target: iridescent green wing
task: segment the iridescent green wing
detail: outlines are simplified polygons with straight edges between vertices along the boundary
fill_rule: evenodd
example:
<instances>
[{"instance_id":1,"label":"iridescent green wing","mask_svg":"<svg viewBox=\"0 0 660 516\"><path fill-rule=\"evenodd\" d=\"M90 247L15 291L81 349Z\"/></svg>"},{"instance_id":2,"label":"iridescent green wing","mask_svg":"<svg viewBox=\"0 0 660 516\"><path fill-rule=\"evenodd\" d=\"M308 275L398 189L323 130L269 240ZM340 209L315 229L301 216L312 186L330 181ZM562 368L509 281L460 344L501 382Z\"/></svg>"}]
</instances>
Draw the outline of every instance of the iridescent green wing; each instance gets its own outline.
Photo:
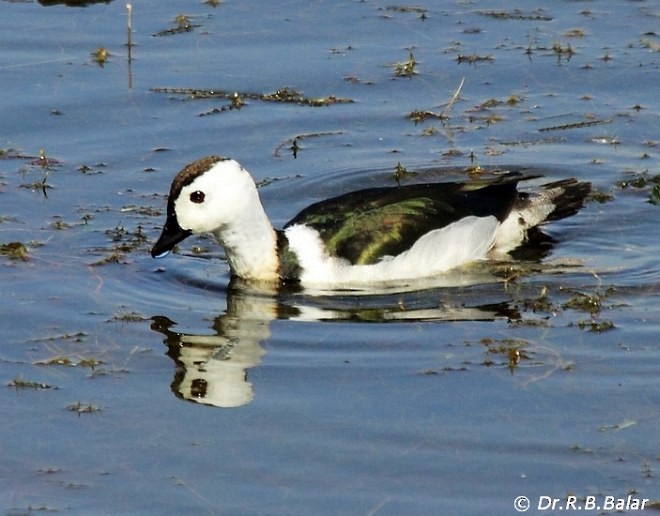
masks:
<instances>
[{"instance_id":1,"label":"iridescent green wing","mask_svg":"<svg viewBox=\"0 0 660 516\"><path fill-rule=\"evenodd\" d=\"M347 259L351 264L370 264L378 261L385 256L395 256L408 249L425 233L441 228L469 215L483 216L494 215L501 219L507 215L517 195L515 188L516 179L510 181L484 182L477 185L469 183L446 183L411 185L402 187L369 189L351 193L312 205L304 210L286 225L305 224L317 230L325 244L329 254Z\"/></svg>"},{"instance_id":2,"label":"iridescent green wing","mask_svg":"<svg viewBox=\"0 0 660 516\"><path fill-rule=\"evenodd\" d=\"M354 264L369 264L377 262L384 256L398 254L407 248L425 232L427 222L437 218L437 211L431 198L417 197L388 203L373 202L355 210L331 224L321 224L317 226L310 219L309 224L320 229L321 236L325 243L328 253L346 258Z\"/></svg>"}]
</instances>

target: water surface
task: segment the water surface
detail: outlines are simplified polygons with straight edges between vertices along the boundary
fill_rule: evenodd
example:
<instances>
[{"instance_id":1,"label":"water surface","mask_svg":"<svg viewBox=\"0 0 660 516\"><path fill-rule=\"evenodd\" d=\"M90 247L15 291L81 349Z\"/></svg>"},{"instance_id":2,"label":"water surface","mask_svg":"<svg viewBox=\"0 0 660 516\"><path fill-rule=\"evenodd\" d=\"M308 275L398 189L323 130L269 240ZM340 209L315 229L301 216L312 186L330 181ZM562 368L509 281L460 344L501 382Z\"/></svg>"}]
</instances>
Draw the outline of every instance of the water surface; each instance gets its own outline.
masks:
<instances>
[{"instance_id":1,"label":"water surface","mask_svg":"<svg viewBox=\"0 0 660 516\"><path fill-rule=\"evenodd\" d=\"M103 2L80 7L42 2L2 2L0 70L0 245L1 316L0 393L4 416L0 437L0 506L6 515L48 510L68 514L483 514L514 514L513 499L525 494L537 514L539 496L611 496L660 499L657 469L660 250L657 235L659 105L657 98L660 11L654 2L553 2L503 9L499 2L420 2L413 6L383 2L180 2L147 0L133 3L131 56L128 60L125 3ZM265 292L231 282L222 252L210 239L188 239L176 254L156 263L147 253L160 232L170 179L184 164L208 154L232 155L255 174L268 214L279 227L309 203L361 187L392 184L397 163L414 173L405 181L467 179L482 169L521 169L554 180L570 176L592 182L597 195L577 216L550 225L545 232L554 240L544 258L495 268L484 266L442 281L375 293ZM299 91L302 102L273 102L278 91ZM239 109L217 92L237 93L245 103ZM24 245L25 253L10 253L12 243ZM110 54L99 64L99 47Z\"/></svg>"}]
</instances>

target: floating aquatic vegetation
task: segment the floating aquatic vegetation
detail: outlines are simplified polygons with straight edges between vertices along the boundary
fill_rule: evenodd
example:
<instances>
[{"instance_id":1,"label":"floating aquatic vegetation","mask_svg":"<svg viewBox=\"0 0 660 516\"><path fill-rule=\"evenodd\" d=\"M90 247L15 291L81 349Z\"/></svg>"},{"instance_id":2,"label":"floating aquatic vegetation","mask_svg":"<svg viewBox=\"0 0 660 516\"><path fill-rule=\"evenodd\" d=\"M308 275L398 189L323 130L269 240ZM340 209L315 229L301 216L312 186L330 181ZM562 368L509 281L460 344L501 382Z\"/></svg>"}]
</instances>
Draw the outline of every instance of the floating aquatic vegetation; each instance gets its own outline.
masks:
<instances>
[{"instance_id":1,"label":"floating aquatic vegetation","mask_svg":"<svg viewBox=\"0 0 660 516\"><path fill-rule=\"evenodd\" d=\"M141 225L138 225L135 230L126 229L121 223L113 228L105 231L106 234L114 244L108 255L97 261L90 264L92 266L97 266L115 263L125 263L124 255L142 248L148 239Z\"/></svg>"},{"instance_id":2,"label":"floating aquatic vegetation","mask_svg":"<svg viewBox=\"0 0 660 516\"><path fill-rule=\"evenodd\" d=\"M55 230L64 230L68 229L72 227L71 224L68 223L63 220L58 216L55 216L56 220L50 224L50 228L51 228Z\"/></svg>"},{"instance_id":3,"label":"floating aquatic vegetation","mask_svg":"<svg viewBox=\"0 0 660 516\"><path fill-rule=\"evenodd\" d=\"M117 250L113 250L110 254L103 258L97 261L93 262L88 265L93 266L98 266L112 264L122 264L126 263L124 259L124 253Z\"/></svg>"},{"instance_id":4,"label":"floating aquatic vegetation","mask_svg":"<svg viewBox=\"0 0 660 516\"><path fill-rule=\"evenodd\" d=\"M60 366L65 365L65 366L74 365L71 360L67 357L61 356L57 356L47 360L39 361L35 362L35 365L56 365Z\"/></svg>"},{"instance_id":5,"label":"floating aquatic vegetation","mask_svg":"<svg viewBox=\"0 0 660 516\"><path fill-rule=\"evenodd\" d=\"M103 3L108 4L113 0L39 0L39 4L44 6L63 5L73 7L86 7L91 4Z\"/></svg>"},{"instance_id":6,"label":"floating aquatic vegetation","mask_svg":"<svg viewBox=\"0 0 660 516\"><path fill-rule=\"evenodd\" d=\"M599 322L592 319L590 320L581 320L577 322L577 326L582 330L586 330L590 332L598 333L598 334L614 329L615 327L612 321L607 320Z\"/></svg>"},{"instance_id":7,"label":"floating aquatic vegetation","mask_svg":"<svg viewBox=\"0 0 660 516\"><path fill-rule=\"evenodd\" d=\"M573 29L569 29L563 34L567 37L577 38L581 38L585 36L586 34L586 30L582 28L571 28Z\"/></svg>"},{"instance_id":8,"label":"floating aquatic vegetation","mask_svg":"<svg viewBox=\"0 0 660 516\"><path fill-rule=\"evenodd\" d=\"M594 315L600 312L602 307L602 303L601 301L602 297L599 293L587 294L578 292L561 306L565 309L570 309L584 311Z\"/></svg>"},{"instance_id":9,"label":"floating aquatic vegetation","mask_svg":"<svg viewBox=\"0 0 660 516\"><path fill-rule=\"evenodd\" d=\"M57 387L41 382L29 381L19 377L17 377L9 383L8 382L7 387L11 387L17 389L17 390L22 389L47 390L55 389L56 391Z\"/></svg>"},{"instance_id":10,"label":"floating aquatic vegetation","mask_svg":"<svg viewBox=\"0 0 660 516\"><path fill-rule=\"evenodd\" d=\"M180 14L175 17L173 22L175 26L171 28L160 31L153 34L154 37L168 36L177 34L190 32L202 25L192 23L190 15Z\"/></svg>"},{"instance_id":11,"label":"floating aquatic vegetation","mask_svg":"<svg viewBox=\"0 0 660 516\"><path fill-rule=\"evenodd\" d=\"M58 160L48 157L43 149L41 149L38 157L32 157L20 154L21 153L7 156L8 157L16 159L29 159L26 167L21 168L20 172L24 175L26 175L35 167L43 173L43 177L34 181L31 183L24 183L19 185L20 187L30 189L34 191L41 190L45 198L48 197L47 190L52 189L52 186L47 182L51 171L61 163Z\"/></svg>"},{"instance_id":12,"label":"floating aquatic vegetation","mask_svg":"<svg viewBox=\"0 0 660 516\"><path fill-rule=\"evenodd\" d=\"M44 196L44 197L48 197L47 191L53 188L47 181L49 174L47 170L42 179L33 181L32 183L23 183L19 185L22 189L23 188L29 189L34 191L41 190Z\"/></svg>"},{"instance_id":13,"label":"floating aquatic vegetation","mask_svg":"<svg viewBox=\"0 0 660 516\"><path fill-rule=\"evenodd\" d=\"M480 62L491 62L495 59L490 55L479 55L475 53L470 55L465 55L459 54L456 58L457 64L467 63L471 65Z\"/></svg>"},{"instance_id":14,"label":"floating aquatic vegetation","mask_svg":"<svg viewBox=\"0 0 660 516\"><path fill-rule=\"evenodd\" d=\"M410 12L422 14L429 11L425 8L416 6L396 5L390 5L385 7L386 12L387 11L402 12L407 13L405 12Z\"/></svg>"},{"instance_id":15,"label":"floating aquatic vegetation","mask_svg":"<svg viewBox=\"0 0 660 516\"><path fill-rule=\"evenodd\" d=\"M305 97L298 91L288 88L284 88L274 91L276 92L261 95L260 100L276 102L292 103L316 107L329 105L337 103L350 103L353 101L349 99L342 99L332 95L324 97Z\"/></svg>"},{"instance_id":16,"label":"floating aquatic vegetation","mask_svg":"<svg viewBox=\"0 0 660 516\"><path fill-rule=\"evenodd\" d=\"M512 339L508 338L499 340L488 338L483 338L479 343L487 347L487 357L482 364L486 366L500 365L494 360L493 356L499 356L503 357L511 372L520 365L522 361L526 361L531 359L531 352L525 348L530 344L526 341L521 339Z\"/></svg>"},{"instance_id":17,"label":"floating aquatic vegetation","mask_svg":"<svg viewBox=\"0 0 660 516\"><path fill-rule=\"evenodd\" d=\"M94 413L99 412L102 410L100 407L89 404L84 404L80 402L76 402L67 406L66 409L70 411L75 412L79 415L85 413Z\"/></svg>"},{"instance_id":18,"label":"floating aquatic vegetation","mask_svg":"<svg viewBox=\"0 0 660 516\"><path fill-rule=\"evenodd\" d=\"M27 247L21 242L12 242L5 244L0 244L0 254L6 256L10 259L15 260L27 261L29 258Z\"/></svg>"},{"instance_id":19,"label":"floating aquatic vegetation","mask_svg":"<svg viewBox=\"0 0 660 516\"><path fill-rule=\"evenodd\" d=\"M354 50L355 47L351 46L352 45L348 45L344 47L334 47L329 49L330 53L334 55L344 55L350 51Z\"/></svg>"},{"instance_id":20,"label":"floating aquatic vegetation","mask_svg":"<svg viewBox=\"0 0 660 516\"><path fill-rule=\"evenodd\" d=\"M93 61L96 62L99 66L103 67L106 62L108 58L111 54L105 47L100 47L91 53Z\"/></svg>"},{"instance_id":21,"label":"floating aquatic vegetation","mask_svg":"<svg viewBox=\"0 0 660 516\"><path fill-rule=\"evenodd\" d=\"M102 361L91 357L85 358L81 357L76 360L64 355L58 355L51 358L35 362L34 365L57 366L84 367L93 369L105 363Z\"/></svg>"},{"instance_id":22,"label":"floating aquatic vegetation","mask_svg":"<svg viewBox=\"0 0 660 516\"><path fill-rule=\"evenodd\" d=\"M338 130L336 131L330 131L299 134L282 142L276 148L274 152L274 157L281 157L281 153L282 149L287 148L292 152L294 159L297 158L297 155L301 148L299 142L306 139L343 134L343 131Z\"/></svg>"},{"instance_id":23,"label":"floating aquatic vegetation","mask_svg":"<svg viewBox=\"0 0 660 516\"><path fill-rule=\"evenodd\" d=\"M451 111L455 102L459 99L460 93L465 82L465 78L462 78L457 88L454 92L450 100L446 104L442 112L437 112L429 110L413 110L408 116L416 125L424 121L429 118L439 120L444 123L445 121L449 120ZM429 133L424 135L430 135ZM434 130L431 134L435 132Z\"/></svg>"},{"instance_id":24,"label":"floating aquatic vegetation","mask_svg":"<svg viewBox=\"0 0 660 516\"><path fill-rule=\"evenodd\" d=\"M361 79L359 77L351 75L343 77L344 81L354 84L374 85L374 81Z\"/></svg>"},{"instance_id":25,"label":"floating aquatic vegetation","mask_svg":"<svg viewBox=\"0 0 660 516\"><path fill-rule=\"evenodd\" d=\"M83 367L87 367L93 369L99 366L100 365L104 364L104 362L100 360L98 360L92 357L88 357L90 358L82 358L77 362L76 366Z\"/></svg>"},{"instance_id":26,"label":"floating aquatic vegetation","mask_svg":"<svg viewBox=\"0 0 660 516\"><path fill-rule=\"evenodd\" d=\"M53 335L46 337L42 338L38 338L33 341L37 342L43 342L66 341L70 341L75 343L79 343L83 342L88 335L83 332L78 332L74 333L68 333Z\"/></svg>"},{"instance_id":27,"label":"floating aquatic vegetation","mask_svg":"<svg viewBox=\"0 0 660 516\"><path fill-rule=\"evenodd\" d=\"M269 93L262 93L244 92L210 89L182 88L157 87L149 90L153 92L181 96L192 100L217 98L230 100L230 104L201 114L201 116L242 108L245 104L245 100L254 100L266 102L279 102L314 107L320 107L338 104L352 103L353 99L343 98L332 95L321 97L307 97L297 90L287 87L281 88Z\"/></svg>"},{"instance_id":28,"label":"floating aquatic vegetation","mask_svg":"<svg viewBox=\"0 0 660 516\"><path fill-rule=\"evenodd\" d=\"M85 164L83 164L76 168L77 171L84 175L90 175L103 174L103 170L97 170L106 166L104 163L99 163L94 166L90 166Z\"/></svg>"},{"instance_id":29,"label":"floating aquatic vegetation","mask_svg":"<svg viewBox=\"0 0 660 516\"><path fill-rule=\"evenodd\" d=\"M598 190L592 187L592 190L588 198L596 202L602 204L614 200L614 196L610 193Z\"/></svg>"},{"instance_id":30,"label":"floating aquatic vegetation","mask_svg":"<svg viewBox=\"0 0 660 516\"><path fill-rule=\"evenodd\" d=\"M564 57L568 63L575 53L570 44L564 45L556 41L552 46L553 53L557 56L558 65L561 61L562 57Z\"/></svg>"},{"instance_id":31,"label":"floating aquatic vegetation","mask_svg":"<svg viewBox=\"0 0 660 516\"><path fill-rule=\"evenodd\" d=\"M420 134L423 136L432 136L436 135L439 131L433 125L422 130Z\"/></svg>"},{"instance_id":32,"label":"floating aquatic vegetation","mask_svg":"<svg viewBox=\"0 0 660 516\"><path fill-rule=\"evenodd\" d=\"M145 321L150 319L134 311L119 313L114 315L109 321L132 322L140 322Z\"/></svg>"},{"instance_id":33,"label":"floating aquatic vegetation","mask_svg":"<svg viewBox=\"0 0 660 516\"><path fill-rule=\"evenodd\" d=\"M653 186L649 195L649 203L653 204L654 205L660 205L660 185L655 185Z\"/></svg>"},{"instance_id":34,"label":"floating aquatic vegetation","mask_svg":"<svg viewBox=\"0 0 660 516\"><path fill-rule=\"evenodd\" d=\"M443 113L439 113L428 110L415 110L408 114L408 118L412 120L416 125L430 118L430 119L445 120L449 117Z\"/></svg>"},{"instance_id":35,"label":"floating aquatic vegetation","mask_svg":"<svg viewBox=\"0 0 660 516\"><path fill-rule=\"evenodd\" d=\"M394 177L398 185L399 184L400 186L400 181L405 177L412 175L412 173L407 170L400 162L397 162L394 173Z\"/></svg>"},{"instance_id":36,"label":"floating aquatic vegetation","mask_svg":"<svg viewBox=\"0 0 660 516\"><path fill-rule=\"evenodd\" d=\"M31 159L37 159L37 157L25 154L15 149L0 149L0 159L19 159L24 160Z\"/></svg>"},{"instance_id":37,"label":"floating aquatic vegetation","mask_svg":"<svg viewBox=\"0 0 660 516\"><path fill-rule=\"evenodd\" d=\"M46 155L46 151L44 149L40 149L38 159L32 161L31 164L39 166L45 169L50 169L56 166L60 164L56 159L50 158Z\"/></svg>"},{"instance_id":38,"label":"floating aquatic vegetation","mask_svg":"<svg viewBox=\"0 0 660 516\"><path fill-rule=\"evenodd\" d=\"M587 120L564 124L553 126L544 127L539 129L540 132L544 132L562 130L567 130L576 129L612 123L612 119L594 119L592 120Z\"/></svg>"},{"instance_id":39,"label":"floating aquatic vegetation","mask_svg":"<svg viewBox=\"0 0 660 516\"><path fill-rule=\"evenodd\" d=\"M387 12L408 13L414 13L419 15L419 19L423 21L427 19L428 8L421 7L417 6L397 5L390 5L383 8L379 8L379 10L383 10Z\"/></svg>"},{"instance_id":40,"label":"floating aquatic vegetation","mask_svg":"<svg viewBox=\"0 0 660 516\"><path fill-rule=\"evenodd\" d=\"M618 188L624 190L629 188L632 189L644 191L648 191L648 203L655 205L660 205L660 174L654 175L650 175L647 170L640 173L632 173L635 174L632 178L619 181L617 184Z\"/></svg>"},{"instance_id":41,"label":"floating aquatic vegetation","mask_svg":"<svg viewBox=\"0 0 660 516\"><path fill-rule=\"evenodd\" d=\"M503 10L477 11L478 14L496 19L509 20L521 20L544 21L551 21L554 19L549 15L544 10L540 8L530 12L525 12L519 9L507 10L509 11Z\"/></svg>"},{"instance_id":42,"label":"floating aquatic vegetation","mask_svg":"<svg viewBox=\"0 0 660 516\"><path fill-rule=\"evenodd\" d=\"M409 54L408 60L404 62L398 62L391 65L394 69L394 73L395 77L411 77L417 74L416 67L417 63L414 56L412 50Z\"/></svg>"}]
</instances>

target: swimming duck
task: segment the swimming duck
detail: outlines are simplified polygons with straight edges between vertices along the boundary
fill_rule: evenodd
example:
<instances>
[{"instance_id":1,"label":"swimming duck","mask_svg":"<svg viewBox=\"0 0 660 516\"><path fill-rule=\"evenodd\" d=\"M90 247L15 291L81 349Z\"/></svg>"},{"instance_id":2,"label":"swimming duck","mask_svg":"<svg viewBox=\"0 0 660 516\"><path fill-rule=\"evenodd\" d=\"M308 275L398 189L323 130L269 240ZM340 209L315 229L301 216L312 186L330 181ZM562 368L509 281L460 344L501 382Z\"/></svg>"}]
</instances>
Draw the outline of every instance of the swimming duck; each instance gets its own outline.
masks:
<instances>
[{"instance_id":1,"label":"swimming duck","mask_svg":"<svg viewBox=\"0 0 660 516\"><path fill-rule=\"evenodd\" d=\"M495 179L409 185L366 189L342 195L310 205L279 230L273 228L264 210L253 178L237 161L221 156L207 156L185 166L173 179L167 205L167 218L161 234L150 254L156 259L165 256L182 240L193 234L212 233L224 248L232 275L246 280L296 282L303 286L330 288L362 287L377 284L389 284L438 275L471 262L500 257L522 244L530 228L575 214L582 206L591 184L569 179L544 184L534 193L518 192L517 182L531 178L515 172L506 173Z\"/></svg>"}]
</instances>

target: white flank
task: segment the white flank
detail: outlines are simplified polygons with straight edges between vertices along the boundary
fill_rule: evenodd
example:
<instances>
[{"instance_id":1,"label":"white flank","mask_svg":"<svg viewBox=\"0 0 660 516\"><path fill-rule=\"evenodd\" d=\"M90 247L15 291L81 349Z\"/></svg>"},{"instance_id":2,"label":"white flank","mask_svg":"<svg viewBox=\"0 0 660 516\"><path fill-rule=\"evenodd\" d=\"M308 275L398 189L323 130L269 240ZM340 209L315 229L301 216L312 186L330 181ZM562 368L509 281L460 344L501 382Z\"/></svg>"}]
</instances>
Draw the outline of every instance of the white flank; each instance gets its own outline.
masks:
<instances>
[{"instance_id":1,"label":"white flank","mask_svg":"<svg viewBox=\"0 0 660 516\"><path fill-rule=\"evenodd\" d=\"M381 284L432 276L475 261L486 259L489 251L493 245L499 223L494 216L484 217L469 216L441 229L431 231L423 236L408 250L394 257L386 257L376 264L366 265L351 265L347 260L329 256L317 231L305 225L295 225L285 230L291 249L295 251L303 270L301 281L305 285L339 288L360 285Z\"/></svg>"}]
</instances>

